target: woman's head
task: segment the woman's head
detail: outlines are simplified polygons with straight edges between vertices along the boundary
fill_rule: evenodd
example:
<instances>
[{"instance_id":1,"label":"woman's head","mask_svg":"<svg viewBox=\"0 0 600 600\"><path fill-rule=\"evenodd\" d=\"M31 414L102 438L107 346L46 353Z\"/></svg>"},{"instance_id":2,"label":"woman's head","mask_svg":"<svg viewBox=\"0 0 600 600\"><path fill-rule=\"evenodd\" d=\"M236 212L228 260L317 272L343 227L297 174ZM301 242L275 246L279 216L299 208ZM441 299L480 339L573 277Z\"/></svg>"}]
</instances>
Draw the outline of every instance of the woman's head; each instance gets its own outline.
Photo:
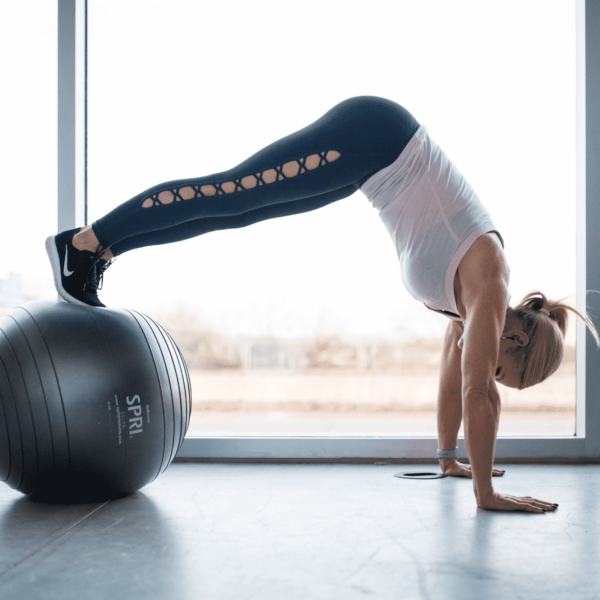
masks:
<instances>
[{"instance_id":1,"label":"woman's head","mask_svg":"<svg viewBox=\"0 0 600 600\"><path fill-rule=\"evenodd\" d=\"M508 308L503 336L514 341L506 348L505 353L512 361L518 376L520 390L543 381L556 371L562 362L564 351L564 340L567 328L568 310L583 319L600 347L600 339L596 330L587 313L583 315L572 307L564 303L565 298L557 301L550 300L540 292L530 292L514 309Z\"/></svg>"}]
</instances>

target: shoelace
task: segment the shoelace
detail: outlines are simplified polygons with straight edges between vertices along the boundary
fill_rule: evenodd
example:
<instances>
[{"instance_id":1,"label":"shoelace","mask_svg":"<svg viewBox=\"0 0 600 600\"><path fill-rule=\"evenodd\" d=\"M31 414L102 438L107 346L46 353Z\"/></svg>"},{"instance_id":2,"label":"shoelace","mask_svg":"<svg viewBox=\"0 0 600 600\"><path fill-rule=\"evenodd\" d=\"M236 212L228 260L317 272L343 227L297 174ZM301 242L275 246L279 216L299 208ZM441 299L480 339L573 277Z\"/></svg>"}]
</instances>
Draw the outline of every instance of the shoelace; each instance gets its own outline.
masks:
<instances>
[{"instance_id":1,"label":"shoelace","mask_svg":"<svg viewBox=\"0 0 600 600\"><path fill-rule=\"evenodd\" d=\"M92 264L89 269L85 285L84 286L84 290L88 290L92 292L96 292L102 289L103 285L103 275L106 270L116 259L113 259L109 261L104 261L104 264L100 264L101 258L105 251L106 250L99 246L92 259Z\"/></svg>"}]
</instances>

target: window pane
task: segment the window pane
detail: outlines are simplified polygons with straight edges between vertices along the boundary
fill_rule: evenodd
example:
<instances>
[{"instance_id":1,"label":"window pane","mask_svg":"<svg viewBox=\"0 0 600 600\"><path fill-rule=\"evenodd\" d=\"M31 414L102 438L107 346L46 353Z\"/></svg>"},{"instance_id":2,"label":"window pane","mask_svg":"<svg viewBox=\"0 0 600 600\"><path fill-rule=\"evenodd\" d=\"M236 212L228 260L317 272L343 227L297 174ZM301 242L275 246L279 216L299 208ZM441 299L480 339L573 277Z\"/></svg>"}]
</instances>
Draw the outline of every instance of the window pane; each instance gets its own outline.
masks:
<instances>
[{"instance_id":1,"label":"window pane","mask_svg":"<svg viewBox=\"0 0 600 600\"><path fill-rule=\"evenodd\" d=\"M405 105L429 131L477 191L503 236L511 271L512 306L534 288L556 299L575 291L575 8L572 2L387 1L361 2L345 1L289 3L260 1L167 2L89 0L89 212L93 220L155 183L227 170L271 142L310 123L342 99L363 94L387 97ZM435 408L441 341L447 321L418 304L402 287L398 263L388 235L366 198L359 193L312 213L264 222L245 229L215 232L182 243L141 249L121 256L107 273L101 296L108 305L133 307L149 314L170 330L185 354L193 381L194 411L190 431L242 433L436 433ZM502 434L573 434L575 390L572 326L566 362L548 383L518 393L503 388Z\"/></svg>"},{"instance_id":2,"label":"window pane","mask_svg":"<svg viewBox=\"0 0 600 600\"><path fill-rule=\"evenodd\" d=\"M44 244L45 237L56 232L57 213L56 200L57 42L57 2L39 0L5 1L0 2L0 106L0 156L2 191L0 229L0 316L10 309L27 301L49 296L56 297Z\"/></svg>"}]
</instances>

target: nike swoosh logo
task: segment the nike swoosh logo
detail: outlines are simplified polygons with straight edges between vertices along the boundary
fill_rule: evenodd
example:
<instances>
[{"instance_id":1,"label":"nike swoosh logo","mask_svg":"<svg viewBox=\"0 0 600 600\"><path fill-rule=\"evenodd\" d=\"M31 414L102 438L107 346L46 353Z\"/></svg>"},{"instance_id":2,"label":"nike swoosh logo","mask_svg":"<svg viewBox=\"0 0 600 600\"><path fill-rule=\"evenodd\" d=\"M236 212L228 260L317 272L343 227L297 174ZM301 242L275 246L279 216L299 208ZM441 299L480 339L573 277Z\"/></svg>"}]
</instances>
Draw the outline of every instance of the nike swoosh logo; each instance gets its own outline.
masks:
<instances>
[{"instance_id":1,"label":"nike swoosh logo","mask_svg":"<svg viewBox=\"0 0 600 600\"><path fill-rule=\"evenodd\" d=\"M67 244L66 248L64 264L63 273L66 277L68 277L74 273L74 271L69 271L67 267L68 261L68 246Z\"/></svg>"}]
</instances>

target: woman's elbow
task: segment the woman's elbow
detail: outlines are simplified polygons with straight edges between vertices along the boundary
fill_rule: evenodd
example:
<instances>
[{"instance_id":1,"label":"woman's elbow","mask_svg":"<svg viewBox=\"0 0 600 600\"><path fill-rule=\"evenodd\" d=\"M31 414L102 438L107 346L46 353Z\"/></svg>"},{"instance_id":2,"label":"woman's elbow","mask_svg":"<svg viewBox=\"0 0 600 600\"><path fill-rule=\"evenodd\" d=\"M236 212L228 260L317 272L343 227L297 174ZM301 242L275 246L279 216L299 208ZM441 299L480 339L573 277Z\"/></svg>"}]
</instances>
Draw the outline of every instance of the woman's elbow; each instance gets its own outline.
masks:
<instances>
[{"instance_id":1,"label":"woman's elbow","mask_svg":"<svg viewBox=\"0 0 600 600\"><path fill-rule=\"evenodd\" d=\"M462 392L463 398L463 404L468 405L472 404L477 405L488 403L494 405L499 405L500 401L500 397L496 386L494 382L491 383L466 386L463 386Z\"/></svg>"}]
</instances>

